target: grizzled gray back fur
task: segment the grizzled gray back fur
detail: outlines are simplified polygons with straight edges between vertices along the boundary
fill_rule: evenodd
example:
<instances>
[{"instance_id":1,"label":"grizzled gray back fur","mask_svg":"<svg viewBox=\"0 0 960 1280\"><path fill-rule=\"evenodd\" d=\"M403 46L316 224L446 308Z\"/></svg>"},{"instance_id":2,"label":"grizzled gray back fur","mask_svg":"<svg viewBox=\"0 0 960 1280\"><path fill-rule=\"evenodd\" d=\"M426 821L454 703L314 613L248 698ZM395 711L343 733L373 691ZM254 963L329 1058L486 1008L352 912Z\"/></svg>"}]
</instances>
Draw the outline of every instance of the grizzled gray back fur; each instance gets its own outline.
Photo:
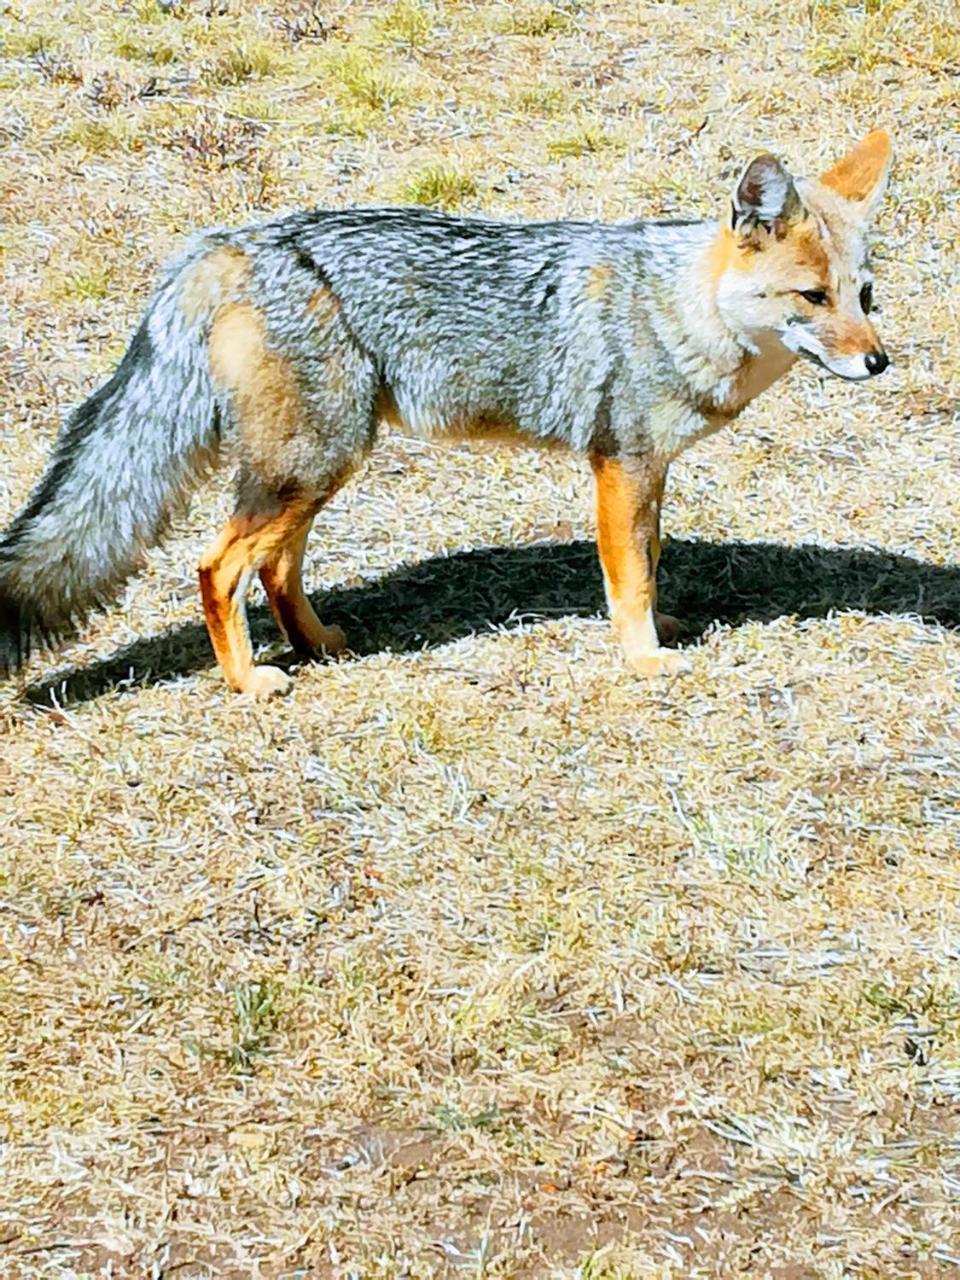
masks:
<instances>
[{"instance_id":1,"label":"grizzled gray back fur","mask_svg":"<svg viewBox=\"0 0 960 1280\"><path fill-rule=\"evenodd\" d=\"M645 294L663 288L647 274L653 260L659 277L670 277L674 244L688 256L697 238L705 245L717 227L710 223L637 223L614 225L572 222L513 224L449 216L418 209L381 209L305 214L253 232L259 243L293 248L303 266L337 295L350 336L366 355L378 386L390 393L405 424L416 433L466 429L476 421L508 423L535 442L556 442L584 451L612 432L618 448L634 452L642 427L634 383L656 381L658 358L666 381L677 381L672 359L650 332L642 333ZM583 293L591 267L617 262L620 281L598 305L591 306ZM291 318L277 316L277 337L290 341ZM635 369L638 347L644 347L645 369ZM242 235L235 240L244 249L255 247Z\"/></svg>"},{"instance_id":2,"label":"grizzled gray back fur","mask_svg":"<svg viewBox=\"0 0 960 1280\"><path fill-rule=\"evenodd\" d=\"M673 357L651 328L644 304L663 293L676 257L715 233L714 224L512 224L442 215L418 208L302 213L259 226L202 234L166 271L114 376L67 418L47 470L26 505L0 539L0 668L18 663L31 630L56 635L114 598L217 455L219 443L237 436L237 408L228 389L214 385L208 344L214 312L183 307L184 281L205 255L227 245L244 253L250 267L242 294L263 319L268 342L294 372L307 418L303 430L278 453L239 440L241 473L254 488L314 490L319 497L373 441L382 405L389 404L415 433L505 424L534 440L614 453L642 451L643 409L655 384L676 382ZM617 263L617 285L585 301L585 284L592 266ZM336 311L320 318L307 305L319 289L330 290Z\"/></svg>"}]
</instances>

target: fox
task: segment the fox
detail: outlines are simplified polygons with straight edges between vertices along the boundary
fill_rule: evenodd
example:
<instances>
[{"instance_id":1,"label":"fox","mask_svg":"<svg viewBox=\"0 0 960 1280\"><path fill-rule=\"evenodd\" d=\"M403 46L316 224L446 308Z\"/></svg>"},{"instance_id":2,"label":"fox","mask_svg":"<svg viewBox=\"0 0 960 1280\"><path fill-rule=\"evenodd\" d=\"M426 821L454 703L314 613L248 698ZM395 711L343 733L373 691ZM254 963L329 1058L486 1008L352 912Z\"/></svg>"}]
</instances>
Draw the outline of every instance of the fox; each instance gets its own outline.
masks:
<instances>
[{"instance_id":1,"label":"fox","mask_svg":"<svg viewBox=\"0 0 960 1280\"><path fill-rule=\"evenodd\" d=\"M302 563L313 520L367 456L384 424L426 438L563 447L587 456L595 478L597 543L609 615L628 667L642 676L668 675L688 668L676 620L656 611L661 509L669 464L686 449L733 420L801 358L851 383L873 379L890 363L871 319L873 280L865 234L887 183L893 147L886 131L874 130L816 180L801 179L767 151L746 163L719 217L711 220L499 221L410 207L309 210L237 229L203 230L164 269L141 322L111 377L65 419L44 474L0 539L0 670L9 675L28 659L32 636L53 643L112 602L212 468L229 457L237 469L234 513L199 561L198 576L204 617L216 660L230 689L262 699L288 691L291 677L276 666L256 665L244 609L248 588L258 574L276 622L292 649L306 655L335 655L347 645L342 629L319 620L302 586Z\"/></svg>"}]
</instances>

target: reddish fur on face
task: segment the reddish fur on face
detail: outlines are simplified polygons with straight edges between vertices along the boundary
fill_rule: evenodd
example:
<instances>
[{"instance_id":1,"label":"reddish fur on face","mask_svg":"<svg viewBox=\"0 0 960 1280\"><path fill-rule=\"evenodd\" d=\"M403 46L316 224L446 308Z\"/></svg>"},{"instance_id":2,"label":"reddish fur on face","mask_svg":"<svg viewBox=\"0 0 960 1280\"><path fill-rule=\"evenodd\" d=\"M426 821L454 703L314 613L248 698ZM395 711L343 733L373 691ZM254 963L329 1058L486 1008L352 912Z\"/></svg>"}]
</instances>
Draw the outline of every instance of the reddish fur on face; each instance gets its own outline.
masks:
<instances>
[{"instance_id":1,"label":"reddish fur on face","mask_svg":"<svg viewBox=\"0 0 960 1280\"><path fill-rule=\"evenodd\" d=\"M757 271L759 264L758 254L762 254L764 278L776 283L779 278L792 283L800 269L813 274L826 288L829 281L830 265L829 257L814 223L807 220L784 222L781 237L772 236L765 240L761 248L750 238L741 238L728 228L723 229L711 248L708 263L708 271L715 284L728 269L749 273Z\"/></svg>"},{"instance_id":2,"label":"reddish fur on face","mask_svg":"<svg viewBox=\"0 0 960 1280\"><path fill-rule=\"evenodd\" d=\"M861 355L883 348L879 338L869 320L859 320L835 308L823 316L817 327L817 335L825 351L831 355L838 357Z\"/></svg>"},{"instance_id":3,"label":"reddish fur on face","mask_svg":"<svg viewBox=\"0 0 960 1280\"><path fill-rule=\"evenodd\" d=\"M793 201L786 216L773 226L748 222L719 230L704 260L704 278L714 287L725 317L747 332L785 332L794 317L802 317L810 340L798 344L842 376L859 376L849 358L882 352L882 344L857 300L862 282L862 228L883 183L891 149L886 135L874 134L827 174L832 186L808 182L801 187L803 203ZM736 410L778 374L776 361L767 350L765 360L745 360L733 392L718 406L720 411ZM822 291L826 298L819 304L802 296L808 291ZM854 204L839 195L840 188L865 202ZM784 340L784 352L795 350L792 343ZM831 358L846 365L833 368Z\"/></svg>"},{"instance_id":4,"label":"reddish fur on face","mask_svg":"<svg viewBox=\"0 0 960 1280\"><path fill-rule=\"evenodd\" d=\"M791 254L793 266L803 267L816 275L817 279L825 285L829 282L830 264L828 254L814 226L809 223L802 223L794 229L787 238L785 246Z\"/></svg>"}]
</instances>

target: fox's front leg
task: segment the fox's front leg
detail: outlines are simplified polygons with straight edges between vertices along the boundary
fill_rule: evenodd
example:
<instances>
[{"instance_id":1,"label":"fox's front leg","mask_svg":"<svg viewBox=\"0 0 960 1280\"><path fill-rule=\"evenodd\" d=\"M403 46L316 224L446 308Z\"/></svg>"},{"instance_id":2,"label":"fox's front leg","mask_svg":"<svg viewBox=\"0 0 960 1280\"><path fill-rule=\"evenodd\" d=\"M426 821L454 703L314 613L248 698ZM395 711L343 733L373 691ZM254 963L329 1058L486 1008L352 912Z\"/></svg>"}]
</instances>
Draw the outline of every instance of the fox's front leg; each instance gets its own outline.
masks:
<instances>
[{"instance_id":1,"label":"fox's front leg","mask_svg":"<svg viewBox=\"0 0 960 1280\"><path fill-rule=\"evenodd\" d=\"M592 453L591 460L596 482L598 546L610 615L629 665L640 674L661 674L687 669L689 664L681 654L661 648L658 622L664 638L673 638L678 628L674 619L656 615L656 576L660 553L659 528L661 503L666 475L666 463L653 457L618 459Z\"/></svg>"}]
</instances>

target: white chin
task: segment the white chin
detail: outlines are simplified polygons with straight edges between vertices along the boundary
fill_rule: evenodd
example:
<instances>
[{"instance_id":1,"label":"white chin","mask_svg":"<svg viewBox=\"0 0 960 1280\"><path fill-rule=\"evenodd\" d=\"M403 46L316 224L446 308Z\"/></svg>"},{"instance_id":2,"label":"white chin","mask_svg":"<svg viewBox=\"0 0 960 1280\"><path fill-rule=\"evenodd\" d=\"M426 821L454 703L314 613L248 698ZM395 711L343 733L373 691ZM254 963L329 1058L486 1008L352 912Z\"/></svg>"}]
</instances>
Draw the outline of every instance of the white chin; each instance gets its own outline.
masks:
<instances>
[{"instance_id":1,"label":"white chin","mask_svg":"<svg viewBox=\"0 0 960 1280\"><path fill-rule=\"evenodd\" d=\"M802 347L797 347L797 354L810 360L829 373L846 380L855 381L868 380L871 376L870 372L866 365L865 356L861 354L839 358L827 358L821 354Z\"/></svg>"}]
</instances>

